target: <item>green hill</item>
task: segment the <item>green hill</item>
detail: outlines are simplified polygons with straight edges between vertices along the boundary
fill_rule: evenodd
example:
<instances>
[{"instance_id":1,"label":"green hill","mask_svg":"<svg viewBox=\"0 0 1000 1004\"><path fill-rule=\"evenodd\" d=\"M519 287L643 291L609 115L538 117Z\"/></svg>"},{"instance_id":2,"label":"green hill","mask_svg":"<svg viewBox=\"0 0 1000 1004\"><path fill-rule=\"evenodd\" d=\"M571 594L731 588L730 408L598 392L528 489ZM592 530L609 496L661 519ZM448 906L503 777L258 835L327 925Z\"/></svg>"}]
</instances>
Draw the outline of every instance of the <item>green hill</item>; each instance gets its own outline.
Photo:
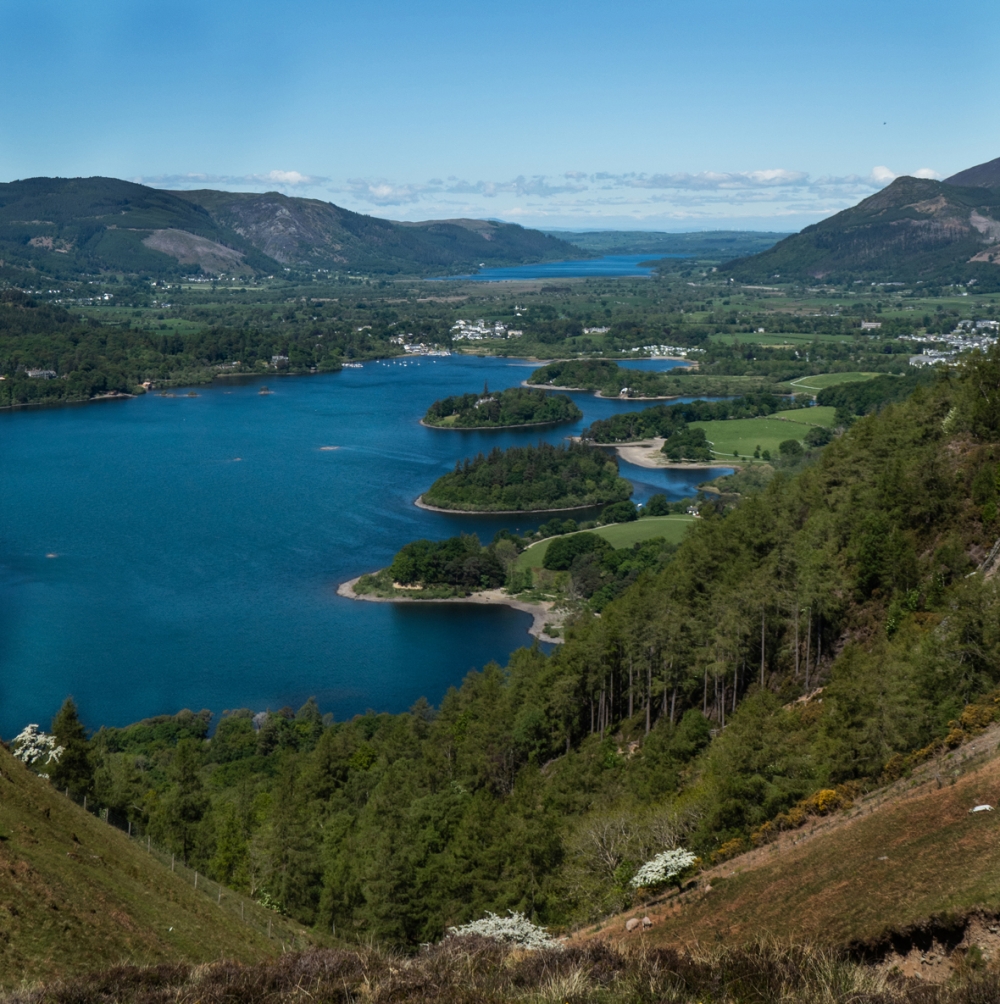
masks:
<instances>
[{"instance_id":1,"label":"green hill","mask_svg":"<svg viewBox=\"0 0 1000 1004\"><path fill-rule=\"evenodd\" d=\"M723 260L758 253L772 246L789 234L776 232L740 231L713 231L682 233L673 233L650 231L619 231L610 230L581 232L559 231L545 231L551 236L559 238L583 250L604 255L623 255L646 254L681 255L718 260Z\"/></svg>"},{"instance_id":2,"label":"green hill","mask_svg":"<svg viewBox=\"0 0 1000 1004\"><path fill-rule=\"evenodd\" d=\"M0 257L10 279L17 279L13 270L27 270L54 279L113 272L170 278L191 273L261 275L297 268L355 271L376 274L451 274L471 271L481 264L506 265L589 255L564 241L512 224L489 221L457 220L399 223L355 213L318 200L286 197L277 193L179 192L162 191L117 179L99 178L35 178L0 185Z\"/></svg>"},{"instance_id":3,"label":"green hill","mask_svg":"<svg viewBox=\"0 0 1000 1004\"><path fill-rule=\"evenodd\" d=\"M238 234L216 222L206 210L172 193L114 179L97 177L83 179L37 178L0 185L0 255L6 267L27 269L53 279L70 278L107 272L172 276L198 271L249 274L279 267Z\"/></svg>"},{"instance_id":4,"label":"green hill","mask_svg":"<svg viewBox=\"0 0 1000 1004\"><path fill-rule=\"evenodd\" d=\"M195 890L191 872L173 871L143 845L85 811L0 747L0 986L14 986L26 979L61 977L114 964L125 958L136 963L200 963L224 956L249 961L282 951L279 928L288 946L291 929L286 921L246 900L241 922L237 895L205 881ZM268 914L275 919L274 939L266 938Z\"/></svg>"},{"instance_id":5,"label":"green hill","mask_svg":"<svg viewBox=\"0 0 1000 1004\"><path fill-rule=\"evenodd\" d=\"M770 282L784 280L846 282L860 280L912 283L967 283L974 279L978 290L1000 288L1000 188L987 188L970 185L961 186L902 176L878 193L850 208L783 240L763 253L729 262L719 272L742 282Z\"/></svg>"},{"instance_id":6,"label":"green hill","mask_svg":"<svg viewBox=\"0 0 1000 1004\"><path fill-rule=\"evenodd\" d=\"M946 183L950 185L967 186L1000 187L1000 157L990 161L962 171L945 179Z\"/></svg>"}]
</instances>

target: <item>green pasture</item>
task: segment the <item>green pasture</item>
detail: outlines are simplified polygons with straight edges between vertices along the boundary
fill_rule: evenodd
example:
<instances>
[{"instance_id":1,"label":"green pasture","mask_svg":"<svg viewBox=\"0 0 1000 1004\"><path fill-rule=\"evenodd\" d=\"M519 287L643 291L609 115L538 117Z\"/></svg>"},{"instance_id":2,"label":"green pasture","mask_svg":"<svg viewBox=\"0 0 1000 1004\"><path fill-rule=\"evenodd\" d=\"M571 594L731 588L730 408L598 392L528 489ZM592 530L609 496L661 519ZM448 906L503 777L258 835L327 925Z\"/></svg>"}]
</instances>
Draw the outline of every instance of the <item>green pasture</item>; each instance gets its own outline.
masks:
<instances>
[{"instance_id":1,"label":"green pasture","mask_svg":"<svg viewBox=\"0 0 1000 1004\"><path fill-rule=\"evenodd\" d=\"M847 372L845 373L830 373L807 376L790 382L793 387L814 391L818 391L833 386L851 382L860 382L872 379L880 374L869 372Z\"/></svg>"},{"instance_id":2,"label":"green pasture","mask_svg":"<svg viewBox=\"0 0 1000 1004\"><path fill-rule=\"evenodd\" d=\"M664 537L669 543L679 543L695 517L679 514L674 515L642 518L636 521L599 527L587 532L592 532L604 538L616 549L631 546L636 543L655 537ZM518 569L541 568L549 545L557 537L551 537L535 543L521 553L518 559Z\"/></svg>"},{"instance_id":3,"label":"green pasture","mask_svg":"<svg viewBox=\"0 0 1000 1004\"><path fill-rule=\"evenodd\" d=\"M815 341L824 342L850 342L852 337L841 334L785 333L745 333L715 333L710 336L711 341L729 345L738 343L743 344L754 344L766 347L808 345Z\"/></svg>"},{"instance_id":4,"label":"green pasture","mask_svg":"<svg viewBox=\"0 0 1000 1004\"><path fill-rule=\"evenodd\" d=\"M732 457L736 452L742 457L752 457L757 446L777 457L779 444L787 439L795 439L801 442L812 426L832 427L835 409L830 406L779 412L767 417L690 423L694 427L703 428L715 454L721 457Z\"/></svg>"}]
</instances>

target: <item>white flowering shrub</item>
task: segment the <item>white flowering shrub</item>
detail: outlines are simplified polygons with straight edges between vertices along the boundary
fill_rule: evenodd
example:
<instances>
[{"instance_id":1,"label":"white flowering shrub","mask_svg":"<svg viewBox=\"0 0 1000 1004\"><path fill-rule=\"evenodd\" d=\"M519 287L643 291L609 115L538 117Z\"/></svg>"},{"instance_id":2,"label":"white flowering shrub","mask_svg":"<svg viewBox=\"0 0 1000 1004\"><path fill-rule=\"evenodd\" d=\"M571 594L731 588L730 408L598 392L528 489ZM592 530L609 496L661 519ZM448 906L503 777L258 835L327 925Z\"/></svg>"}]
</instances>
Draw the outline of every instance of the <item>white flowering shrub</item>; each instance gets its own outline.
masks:
<instances>
[{"instance_id":1,"label":"white flowering shrub","mask_svg":"<svg viewBox=\"0 0 1000 1004\"><path fill-rule=\"evenodd\" d=\"M57 763L65 748L57 745L55 737L40 731L37 724L30 724L12 740L12 754L27 765Z\"/></svg>"},{"instance_id":2,"label":"white flowering shrub","mask_svg":"<svg viewBox=\"0 0 1000 1004\"><path fill-rule=\"evenodd\" d=\"M513 945L528 950L558 949L563 947L560 942L550 938L545 928L534 925L521 913L510 911L510 917L502 917L489 913L482 919L457 927L448 928L448 936L477 935Z\"/></svg>"},{"instance_id":3,"label":"white flowering shrub","mask_svg":"<svg viewBox=\"0 0 1000 1004\"><path fill-rule=\"evenodd\" d=\"M649 888L664 884L679 875L692 865L698 859L695 854L683 848L676 848L660 853L640 867L630 883L634 888Z\"/></svg>"}]
</instances>

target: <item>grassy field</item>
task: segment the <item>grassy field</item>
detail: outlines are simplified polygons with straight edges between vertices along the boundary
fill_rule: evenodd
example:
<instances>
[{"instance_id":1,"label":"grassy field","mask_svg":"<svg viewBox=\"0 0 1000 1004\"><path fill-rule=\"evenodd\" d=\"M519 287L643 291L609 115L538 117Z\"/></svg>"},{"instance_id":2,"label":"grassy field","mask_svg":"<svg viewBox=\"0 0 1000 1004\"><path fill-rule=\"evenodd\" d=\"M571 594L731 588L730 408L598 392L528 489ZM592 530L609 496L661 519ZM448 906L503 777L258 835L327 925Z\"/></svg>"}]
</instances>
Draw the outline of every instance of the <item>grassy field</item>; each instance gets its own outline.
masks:
<instances>
[{"instance_id":1,"label":"grassy field","mask_svg":"<svg viewBox=\"0 0 1000 1004\"><path fill-rule=\"evenodd\" d=\"M844 335L781 333L770 334L766 333L715 333L710 336L711 341L729 345L738 343L745 345L750 344L759 345L765 348L771 347L808 345L815 341L822 342L851 342L851 337Z\"/></svg>"},{"instance_id":2,"label":"grassy field","mask_svg":"<svg viewBox=\"0 0 1000 1004\"><path fill-rule=\"evenodd\" d=\"M818 391L828 387L850 382L859 382L871 379L880 374L865 372L849 372L847 373L831 373L814 375L800 378L791 382L791 386L813 391Z\"/></svg>"},{"instance_id":3,"label":"grassy field","mask_svg":"<svg viewBox=\"0 0 1000 1004\"><path fill-rule=\"evenodd\" d=\"M128 960L138 963L199 963L222 957L251 961L279 953L300 926L248 900L244 901L245 919L242 923L238 896L203 878L198 889L193 889L193 873L179 867L175 873L143 844L88 813L0 747L0 987L9 987L23 980L52 979ZM273 918L274 938L266 937L268 918Z\"/></svg>"},{"instance_id":4,"label":"grassy field","mask_svg":"<svg viewBox=\"0 0 1000 1004\"><path fill-rule=\"evenodd\" d=\"M694 427L703 428L714 452L718 455L731 457L738 452L741 457L751 457L758 446L776 456L781 442L790 439L802 441L812 426L833 426L835 409L829 406L779 412L767 417L690 423Z\"/></svg>"},{"instance_id":5,"label":"grassy field","mask_svg":"<svg viewBox=\"0 0 1000 1004\"><path fill-rule=\"evenodd\" d=\"M662 536L672 543L679 543L695 517L678 514L668 516L643 518L633 522L600 527L590 531L606 539L616 549L626 547L651 538ZM550 542L558 538L548 538L530 546L518 557L518 568L541 568Z\"/></svg>"}]
</instances>

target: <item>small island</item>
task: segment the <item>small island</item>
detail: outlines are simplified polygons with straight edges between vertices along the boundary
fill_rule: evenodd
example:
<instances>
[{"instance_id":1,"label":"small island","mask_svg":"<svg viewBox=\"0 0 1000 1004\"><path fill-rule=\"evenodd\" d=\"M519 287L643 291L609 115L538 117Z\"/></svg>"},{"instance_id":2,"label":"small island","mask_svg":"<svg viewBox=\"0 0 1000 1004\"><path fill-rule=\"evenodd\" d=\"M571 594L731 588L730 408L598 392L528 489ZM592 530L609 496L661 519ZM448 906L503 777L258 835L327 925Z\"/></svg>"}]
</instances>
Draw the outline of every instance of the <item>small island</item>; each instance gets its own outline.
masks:
<instances>
[{"instance_id":1,"label":"small island","mask_svg":"<svg viewBox=\"0 0 1000 1004\"><path fill-rule=\"evenodd\" d=\"M472 460L458 461L453 471L439 478L417 501L417 505L447 511L475 513L511 513L556 511L604 505L629 499L632 491L631 483L619 476L617 460L598 448L580 442L558 447L544 443L535 446L495 449L487 456L480 454Z\"/></svg>"},{"instance_id":2,"label":"small island","mask_svg":"<svg viewBox=\"0 0 1000 1004\"><path fill-rule=\"evenodd\" d=\"M570 398L561 394L550 394L543 390L517 387L491 393L486 385L481 395L472 393L444 398L433 403L422 421L426 427L465 430L486 430L551 425L575 421L582 418L582 412Z\"/></svg>"}]
</instances>

